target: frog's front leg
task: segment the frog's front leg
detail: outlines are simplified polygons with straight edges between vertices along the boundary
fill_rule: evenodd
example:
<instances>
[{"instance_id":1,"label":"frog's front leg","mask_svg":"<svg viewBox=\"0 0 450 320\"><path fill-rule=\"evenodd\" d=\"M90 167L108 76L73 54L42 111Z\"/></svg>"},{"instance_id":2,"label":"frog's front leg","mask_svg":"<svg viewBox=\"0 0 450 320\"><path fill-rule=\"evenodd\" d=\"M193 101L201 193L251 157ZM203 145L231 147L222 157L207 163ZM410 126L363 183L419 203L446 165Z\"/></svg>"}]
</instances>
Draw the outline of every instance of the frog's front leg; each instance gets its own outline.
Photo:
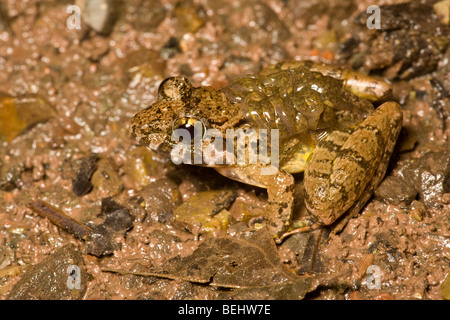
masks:
<instances>
[{"instance_id":1,"label":"frog's front leg","mask_svg":"<svg viewBox=\"0 0 450 320\"><path fill-rule=\"evenodd\" d=\"M280 170L274 170L275 174L267 174L266 167L262 165L253 165L226 167L221 167L215 168L220 174L237 181L267 189L268 195L268 206L266 213L267 225L271 234L274 236L275 240L281 239L283 234L289 229L292 218L293 206L294 200L293 193L295 182L292 175Z\"/></svg>"}]
</instances>

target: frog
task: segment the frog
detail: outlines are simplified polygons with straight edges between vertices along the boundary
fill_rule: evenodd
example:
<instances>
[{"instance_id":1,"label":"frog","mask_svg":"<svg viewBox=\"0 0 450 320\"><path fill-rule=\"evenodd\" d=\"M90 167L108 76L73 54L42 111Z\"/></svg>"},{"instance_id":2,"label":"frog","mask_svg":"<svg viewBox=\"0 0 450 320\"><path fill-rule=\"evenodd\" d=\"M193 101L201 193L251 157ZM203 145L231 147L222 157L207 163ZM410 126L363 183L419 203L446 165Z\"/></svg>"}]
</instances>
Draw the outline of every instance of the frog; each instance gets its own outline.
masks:
<instances>
[{"instance_id":1,"label":"frog","mask_svg":"<svg viewBox=\"0 0 450 320\"><path fill-rule=\"evenodd\" d=\"M269 143L270 147L276 144L277 160L275 170L261 170L274 168L274 164L262 161L250 162L202 161L196 165L211 167L224 176L237 181L267 190L267 206L265 210L265 223L276 243L280 243L291 234L324 226L335 226L337 230L342 229L349 220L357 215L370 198L374 191L384 178L402 126L402 111L398 102L387 100L392 89L387 82L349 69L311 61L288 61L266 67L257 73L241 77L218 89L208 86L195 87L185 76L173 76L163 80L159 86L157 99L154 103L136 113L130 123L131 136L141 144L145 145L158 154L168 158L180 141L173 135L181 129L189 133L192 141L204 138L204 132L214 130L226 138L227 130L264 130L277 133L277 139ZM303 173L304 202L310 218L293 222L295 178L296 173ZM193 159L197 151L192 144L185 151ZM226 152L216 150L219 157L230 157ZM200 147L201 154L212 143ZM252 143L247 141L244 148L249 148ZM264 145L258 140L255 147ZM235 160L237 151L233 148ZM264 142L269 140L266 135Z\"/></svg>"}]
</instances>

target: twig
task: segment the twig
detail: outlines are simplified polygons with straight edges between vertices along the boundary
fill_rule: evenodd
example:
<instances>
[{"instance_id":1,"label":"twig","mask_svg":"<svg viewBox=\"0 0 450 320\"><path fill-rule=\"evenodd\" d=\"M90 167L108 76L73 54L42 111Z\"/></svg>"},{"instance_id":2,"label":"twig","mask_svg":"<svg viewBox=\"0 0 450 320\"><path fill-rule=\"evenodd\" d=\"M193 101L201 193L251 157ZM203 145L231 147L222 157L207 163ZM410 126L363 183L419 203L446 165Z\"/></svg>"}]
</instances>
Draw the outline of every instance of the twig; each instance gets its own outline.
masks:
<instances>
[{"instance_id":1,"label":"twig","mask_svg":"<svg viewBox=\"0 0 450 320\"><path fill-rule=\"evenodd\" d=\"M81 224L73 219L69 217L59 210L44 201L39 200L31 203L26 206L42 217L47 218L58 227L84 240L88 239L93 229Z\"/></svg>"}]
</instances>

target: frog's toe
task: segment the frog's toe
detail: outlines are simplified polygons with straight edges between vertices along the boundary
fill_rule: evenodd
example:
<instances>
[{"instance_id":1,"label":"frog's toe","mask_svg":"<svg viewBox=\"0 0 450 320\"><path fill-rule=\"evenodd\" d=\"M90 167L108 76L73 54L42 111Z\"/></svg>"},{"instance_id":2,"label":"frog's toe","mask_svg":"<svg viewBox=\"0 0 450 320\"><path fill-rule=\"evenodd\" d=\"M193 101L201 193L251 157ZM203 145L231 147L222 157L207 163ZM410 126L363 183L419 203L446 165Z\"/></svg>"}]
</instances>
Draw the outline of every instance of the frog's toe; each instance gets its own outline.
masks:
<instances>
[{"instance_id":1,"label":"frog's toe","mask_svg":"<svg viewBox=\"0 0 450 320\"><path fill-rule=\"evenodd\" d=\"M291 227L288 231L282 233L275 237L275 241L277 244L281 244L286 238L294 234L308 232L315 230L321 227L322 227L322 225L307 219L303 220L296 220L292 222Z\"/></svg>"}]
</instances>

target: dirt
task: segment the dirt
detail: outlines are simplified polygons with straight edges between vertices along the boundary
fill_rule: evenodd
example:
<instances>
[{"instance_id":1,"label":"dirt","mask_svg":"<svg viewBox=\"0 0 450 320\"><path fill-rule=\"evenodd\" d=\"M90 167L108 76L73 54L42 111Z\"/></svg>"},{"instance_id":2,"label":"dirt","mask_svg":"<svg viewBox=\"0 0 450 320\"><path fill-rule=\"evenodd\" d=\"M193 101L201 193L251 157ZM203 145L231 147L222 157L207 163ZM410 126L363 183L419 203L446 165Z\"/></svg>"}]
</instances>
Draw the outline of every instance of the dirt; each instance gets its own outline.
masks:
<instances>
[{"instance_id":1,"label":"dirt","mask_svg":"<svg viewBox=\"0 0 450 320\"><path fill-rule=\"evenodd\" d=\"M0 1L0 299L243 299L417 299L430 300L449 299L450 241L450 71L449 26L440 21L432 6L433 2L380 1L382 23L380 31L365 26L370 1L301 1L262 0L246 1L104 0L107 10L103 13L89 7L90 1L75 1L82 8L80 30L67 27L74 11L67 12L69 1ZM230 181L211 169L171 164L138 144L130 137L128 125L133 114L155 101L159 84L168 76L181 74L189 77L194 85L208 85L218 88L243 75L254 72L265 66L289 59L310 59L347 66L392 82L392 98L401 104L404 117L402 133L385 179L367 205L340 233L334 234L325 228L292 236L276 247L261 228L268 195L264 190ZM306 216L302 195L302 175L296 176L296 216ZM73 265L79 267L81 288L69 289L67 279L71 277L75 286L77 274L66 270ZM88 237L73 231L82 229Z\"/></svg>"}]
</instances>

